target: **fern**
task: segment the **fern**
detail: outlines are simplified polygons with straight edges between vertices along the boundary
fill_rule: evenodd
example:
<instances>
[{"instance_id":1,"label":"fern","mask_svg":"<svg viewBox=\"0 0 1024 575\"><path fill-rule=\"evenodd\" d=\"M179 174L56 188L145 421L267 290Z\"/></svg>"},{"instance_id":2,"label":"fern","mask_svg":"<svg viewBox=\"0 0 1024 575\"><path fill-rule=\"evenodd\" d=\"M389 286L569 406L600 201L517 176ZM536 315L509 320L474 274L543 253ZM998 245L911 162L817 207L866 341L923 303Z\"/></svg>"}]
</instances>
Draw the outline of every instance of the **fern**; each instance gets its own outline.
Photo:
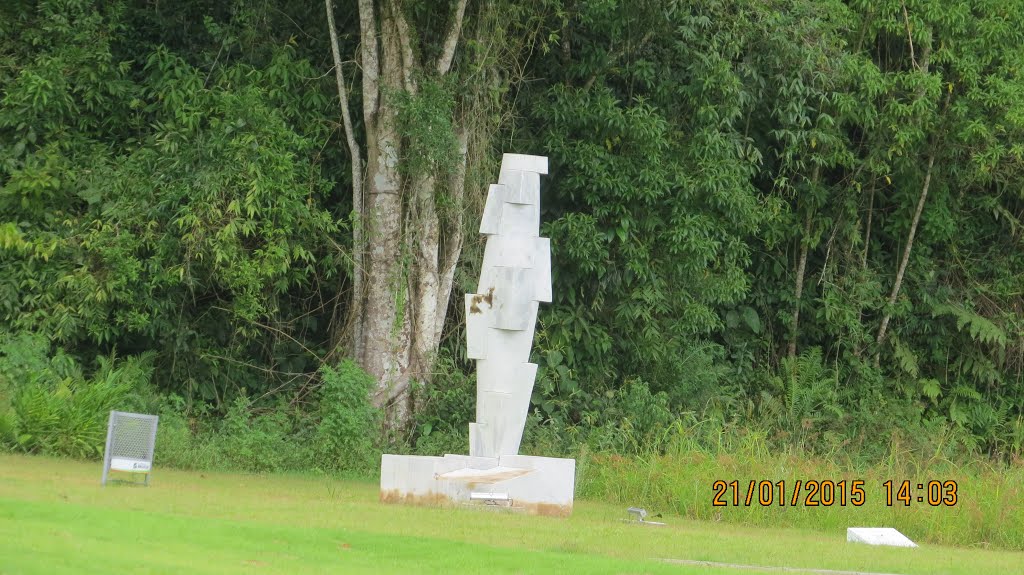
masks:
<instances>
[{"instance_id":1,"label":"fern","mask_svg":"<svg viewBox=\"0 0 1024 575\"><path fill-rule=\"evenodd\" d=\"M926 397L933 402L937 401L942 394L940 382L936 379L930 378L925 379L921 379L919 383L921 387L921 393Z\"/></svg>"},{"instance_id":2,"label":"fern","mask_svg":"<svg viewBox=\"0 0 1024 575\"><path fill-rule=\"evenodd\" d=\"M1005 331L987 318L961 306L946 304L938 304L933 309L933 317L944 315L950 315L955 318L958 331L964 331L965 327L973 340L989 345L995 345L1004 350L1007 344L1007 337Z\"/></svg>"},{"instance_id":3,"label":"fern","mask_svg":"<svg viewBox=\"0 0 1024 575\"><path fill-rule=\"evenodd\" d=\"M55 395L47 392L38 377L22 387L12 403L16 424L16 447L20 450L28 452L42 451L49 446L60 420L59 400Z\"/></svg>"},{"instance_id":4,"label":"fern","mask_svg":"<svg viewBox=\"0 0 1024 575\"><path fill-rule=\"evenodd\" d=\"M982 395L975 389L965 384L957 384L952 390L950 395L955 398L965 400L970 400L979 401L982 399Z\"/></svg>"},{"instance_id":5,"label":"fern","mask_svg":"<svg viewBox=\"0 0 1024 575\"><path fill-rule=\"evenodd\" d=\"M986 384L995 384L1002 381L1003 375L993 361L976 353L968 353L965 357L961 358L957 365L958 371L971 377L976 381Z\"/></svg>"},{"instance_id":6,"label":"fern","mask_svg":"<svg viewBox=\"0 0 1024 575\"><path fill-rule=\"evenodd\" d=\"M780 367L780 374L771 378L772 387L779 392L780 398L765 392L761 392L760 411L762 417L771 417L780 426L790 431L793 437L797 439L803 438L806 432L828 421L834 421L845 415L838 399L836 373L824 365L820 348L812 348L791 359L784 359Z\"/></svg>"},{"instance_id":7,"label":"fern","mask_svg":"<svg viewBox=\"0 0 1024 575\"><path fill-rule=\"evenodd\" d=\"M16 424L14 412L11 408L0 413L0 449L10 448L15 444L16 438Z\"/></svg>"},{"instance_id":8,"label":"fern","mask_svg":"<svg viewBox=\"0 0 1024 575\"><path fill-rule=\"evenodd\" d=\"M895 359L901 370L916 379L919 375L919 371L918 359L911 349L904 344L898 338L893 337L892 342Z\"/></svg>"},{"instance_id":9,"label":"fern","mask_svg":"<svg viewBox=\"0 0 1024 575\"><path fill-rule=\"evenodd\" d=\"M92 458L101 455L108 415L111 409L123 409L133 390L147 383L151 374L152 354L117 361L114 357L99 358L100 368L92 379L84 379L76 366L56 364L56 360L34 363L31 372L15 391L11 402L13 418L0 411L0 442L7 435L16 450L32 453L42 453L82 458ZM58 371L74 374L66 377L59 377Z\"/></svg>"}]
</instances>

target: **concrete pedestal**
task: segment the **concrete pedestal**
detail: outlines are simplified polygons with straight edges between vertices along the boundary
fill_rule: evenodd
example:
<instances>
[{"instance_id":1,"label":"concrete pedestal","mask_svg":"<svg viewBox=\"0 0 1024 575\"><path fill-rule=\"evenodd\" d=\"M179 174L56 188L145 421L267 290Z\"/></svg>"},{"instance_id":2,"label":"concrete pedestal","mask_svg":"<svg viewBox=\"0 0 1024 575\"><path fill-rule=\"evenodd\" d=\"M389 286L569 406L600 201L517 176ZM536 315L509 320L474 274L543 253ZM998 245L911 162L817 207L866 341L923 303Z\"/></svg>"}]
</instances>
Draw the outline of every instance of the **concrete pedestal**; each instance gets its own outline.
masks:
<instances>
[{"instance_id":1,"label":"concrete pedestal","mask_svg":"<svg viewBox=\"0 0 1024 575\"><path fill-rule=\"evenodd\" d=\"M430 505L503 505L507 496L507 508L532 514L566 516L572 512L574 494L575 460L517 455L507 455L494 458L447 454L441 457L427 456L410 456L386 454L382 456L380 497L382 502Z\"/></svg>"}]
</instances>

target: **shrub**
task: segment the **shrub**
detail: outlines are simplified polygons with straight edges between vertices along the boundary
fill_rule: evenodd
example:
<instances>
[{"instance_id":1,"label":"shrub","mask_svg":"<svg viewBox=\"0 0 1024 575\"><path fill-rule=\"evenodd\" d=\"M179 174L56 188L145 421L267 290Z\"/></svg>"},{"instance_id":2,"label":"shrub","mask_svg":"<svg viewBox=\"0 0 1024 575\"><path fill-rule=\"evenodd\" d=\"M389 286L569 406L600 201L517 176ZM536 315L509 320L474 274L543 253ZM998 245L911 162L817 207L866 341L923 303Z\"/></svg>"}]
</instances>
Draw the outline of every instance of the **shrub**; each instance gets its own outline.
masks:
<instances>
[{"instance_id":1,"label":"shrub","mask_svg":"<svg viewBox=\"0 0 1024 575\"><path fill-rule=\"evenodd\" d=\"M214 443L208 440L211 434L194 433L189 424L189 418L184 415L184 400L179 396L171 395L165 402L164 406L158 411L160 416L154 457L156 465L187 469L209 469L215 466L218 459Z\"/></svg>"},{"instance_id":2,"label":"shrub","mask_svg":"<svg viewBox=\"0 0 1024 575\"><path fill-rule=\"evenodd\" d=\"M431 383L417 389L417 410L415 414L415 428L411 443L415 446L414 452L425 455L437 455L445 453L463 453L468 451L468 424L475 419L476 389L475 374L468 374L457 366L449 350L442 350L435 365L435 376Z\"/></svg>"},{"instance_id":3,"label":"shrub","mask_svg":"<svg viewBox=\"0 0 1024 575\"><path fill-rule=\"evenodd\" d=\"M430 430L427 434L421 433L416 439L414 452L418 454L427 455L458 454L469 452L468 424L466 429L463 433L453 430Z\"/></svg>"},{"instance_id":4,"label":"shrub","mask_svg":"<svg viewBox=\"0 0 1024 575\"><path fill-rule=\"evenodd\" d=\"M369 394L374 384L373 378L350 360L345 360L335 368L328 365L322 366L320 370L322 385L319 391L319 421L314 434L315 455L320 468L327 470L347 470L360 472L375 468L378 459L374 431L379 429L380 414L370 401Z\"/></svg>"},{"instance_id":5,"label":"shrub","mask_svg":"<svg viewBox=\"0 0 1024 575\"><path fill-rule=\"evenodd\" d=\"M244 395L240 395L230 407L223 420L218 437L210 439L216 441L215 450L218 456L213 465L255 472L272 472L295 468L294 459L303 459L295 450L305 451L301 443L293 440L291 424L287 415L280 410L271 410L266 413L254 414L251 401Z\"/></svg>"},{"instance_id":6,"label":"shrub","mask_svg":"<svg viewBox=\"0 0 1024 575\"><path fill-rule=\"evenodd\" d=\"M15 411L18 422L17 447L28 452L36 452L82 458L92 458L101 456L104 445L109 412L127 396L129 388L122 382L103 380L93 382L69 380L62 381L56 388L48 389L35 380L24 388L15 401Z\"/></svg>"}]
</instances>

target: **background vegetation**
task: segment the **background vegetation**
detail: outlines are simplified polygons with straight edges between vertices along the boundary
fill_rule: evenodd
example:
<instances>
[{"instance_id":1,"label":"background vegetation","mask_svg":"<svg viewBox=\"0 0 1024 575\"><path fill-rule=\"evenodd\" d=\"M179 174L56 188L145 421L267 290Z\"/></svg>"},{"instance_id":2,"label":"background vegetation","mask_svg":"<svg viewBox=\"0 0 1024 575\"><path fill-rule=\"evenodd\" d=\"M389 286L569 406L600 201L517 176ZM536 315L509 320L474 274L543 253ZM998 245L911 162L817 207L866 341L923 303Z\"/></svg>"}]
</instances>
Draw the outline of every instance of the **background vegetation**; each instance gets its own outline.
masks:
<instances>
[{"instance_id":1,"label":"background vegetation","mask_svg":"<svg viewBox=\"0 0 1024 575\"><path fill-rule=\"evenodd\" d=\"M0 446L13 451L96 457L108 409L137 409L161 413L160 457L179 467L370 472L379 447L428 453L463 450L474 400L472 365L464 357L460 294L474 290L480 250L474 222L495 158L504 151L546 154L552 169L543 182L543 234L552 237L555 302L542 308L534 359L540 366L525 446L548 453L592 454L593 478L585 492L613 496L601 483L615 452L666 481L652 497L669 504L689 457L747 456L752 474L777 453L885 474L898 462L914 462L913 476L942 469L1019 473L1024 447L1024 8L1020 1L882 0L470 1L451 79L423 82L419 93L392 94L402 141L433 169L450 169L455 114L472 98L478 153L469 155L466 201L455 205L441 188L433 199L440 215L461 208L467 240L432 377L416 382L411 425L385 430L366 396L376 383L347 358L344 337L353 279L352 167L339 114L329 35L320 4L292 1L13 0L0 7ZM417 50L436 56L444 23L431 1L394 2L421 33ZM340 53L355 54L360 35L355 1L336 3ZM483 45L472 40L495 8L514 22L518 37ZM739 448L754 436L759 456Z\"/></svg>"}]
</instances>

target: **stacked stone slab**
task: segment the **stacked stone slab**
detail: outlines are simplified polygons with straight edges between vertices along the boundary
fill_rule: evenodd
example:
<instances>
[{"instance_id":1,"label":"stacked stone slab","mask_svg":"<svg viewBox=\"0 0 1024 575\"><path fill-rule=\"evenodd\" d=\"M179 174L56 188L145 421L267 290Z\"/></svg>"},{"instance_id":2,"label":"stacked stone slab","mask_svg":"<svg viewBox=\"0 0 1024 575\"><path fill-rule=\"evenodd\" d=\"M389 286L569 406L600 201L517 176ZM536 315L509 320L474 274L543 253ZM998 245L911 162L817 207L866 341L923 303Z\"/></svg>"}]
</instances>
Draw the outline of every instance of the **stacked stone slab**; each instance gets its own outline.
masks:
<instances>
[{"instance_id":1,"label":"stacked stone slab","mask_svg":"<svg viewBox=\"0 0 1024 575\"><path fill-rule=\"evenodd\" d=\"M468 358L477 359L477 396L476 421L470 424L470 454L429 457L384 455L382 459L381 498L385 501L416 503L468 503L481 493L507 495L512 507L535 513L564 515L571 512L574 494L575 460L518 455L538 365L529 362L539 303L552 301L550 240L539 237L540 207L540 176L547 173L547 157L504 154L497 184L490 185L480 228L487 239L477 293L465 295Z\"/></svg>"}]
</instances>

